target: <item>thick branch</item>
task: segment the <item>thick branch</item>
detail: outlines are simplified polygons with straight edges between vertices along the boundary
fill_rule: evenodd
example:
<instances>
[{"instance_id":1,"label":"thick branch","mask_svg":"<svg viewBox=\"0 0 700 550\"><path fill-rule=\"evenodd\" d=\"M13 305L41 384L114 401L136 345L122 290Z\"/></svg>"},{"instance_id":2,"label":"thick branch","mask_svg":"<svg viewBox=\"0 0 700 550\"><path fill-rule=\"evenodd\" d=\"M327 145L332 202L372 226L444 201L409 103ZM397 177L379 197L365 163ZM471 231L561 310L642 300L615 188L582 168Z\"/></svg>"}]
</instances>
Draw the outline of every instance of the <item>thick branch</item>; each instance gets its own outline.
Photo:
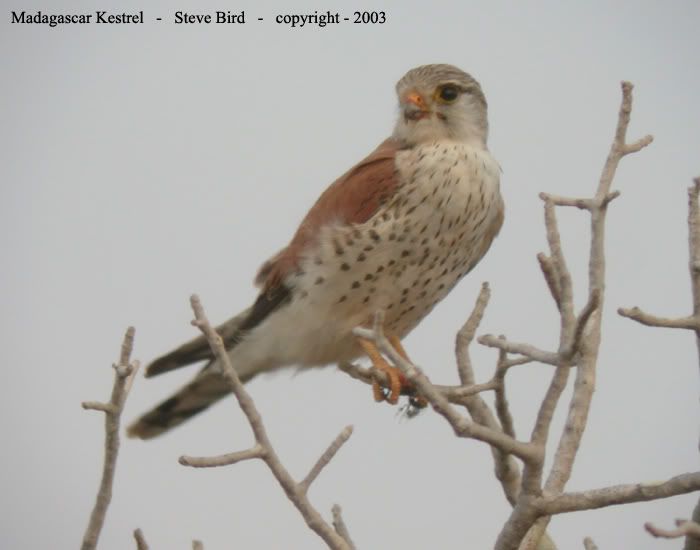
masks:
<instances>
[{"instance_id":1,"label":"thick branch","mask_svg":"<svg viewBox=\"0 0 700 550\"><path fill-rule=\"evenodd\" d=\"M135 331L133 327L129 327L126 332L122 344L119 362L113 366L115 372L112 392L109 403L102 403L90 401L82 404L83 408L90 410L97 410L105 413L105 451L102 476L96 500L81 546L81 550L91 550L96 548L110 502L120 442L119 438L120 420L124 404L139 366L138 362L130 363Z\"/></svg>"}]
</instances>

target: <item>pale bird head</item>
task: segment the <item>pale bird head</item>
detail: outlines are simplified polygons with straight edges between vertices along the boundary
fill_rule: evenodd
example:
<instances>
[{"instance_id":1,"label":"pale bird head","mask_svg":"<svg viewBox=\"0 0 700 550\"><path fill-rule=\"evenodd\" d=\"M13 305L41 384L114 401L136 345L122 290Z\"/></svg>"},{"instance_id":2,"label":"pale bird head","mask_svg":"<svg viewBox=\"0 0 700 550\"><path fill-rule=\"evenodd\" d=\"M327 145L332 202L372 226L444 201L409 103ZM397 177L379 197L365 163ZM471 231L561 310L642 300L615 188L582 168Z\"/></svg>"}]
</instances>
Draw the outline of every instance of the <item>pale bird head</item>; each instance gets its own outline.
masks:
<instances>
[{"instance_id":1,"label":"pale bird head","mask_svg":"<svg viewBox=\"0 0 700 550\"><path fill-rule=\"evenodd\" d=\"M472 77L455 66L445 64L422 65L409 71L397 82L396 89L399 101L400 112L394 131L394 137L410 146L442 139L449 139L470 144L480 148L485 148L488 134L487 103L479 83Z\"/></svg>"}]
</instances>

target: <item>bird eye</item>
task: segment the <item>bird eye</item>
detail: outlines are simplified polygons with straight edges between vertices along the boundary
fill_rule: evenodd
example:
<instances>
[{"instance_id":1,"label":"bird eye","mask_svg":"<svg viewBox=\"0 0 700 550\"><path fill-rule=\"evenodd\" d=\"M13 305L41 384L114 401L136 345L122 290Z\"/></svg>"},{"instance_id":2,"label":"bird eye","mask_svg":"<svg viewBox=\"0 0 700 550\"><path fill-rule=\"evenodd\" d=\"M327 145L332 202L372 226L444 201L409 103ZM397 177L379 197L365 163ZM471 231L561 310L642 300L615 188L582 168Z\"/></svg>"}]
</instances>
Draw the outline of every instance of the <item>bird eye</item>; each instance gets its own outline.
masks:
<instances>
[{"instance_id":1,"label":"bird eye","mask_svg":"<svg viewBox=\"0 0 700 550\"><path fill-rule=\"evenodd\" d=\"M439 98L443 101L449 103L455 101L459 95L460 92L457 86L447 84L439 89Z\"/></svg>"}]
</instances>

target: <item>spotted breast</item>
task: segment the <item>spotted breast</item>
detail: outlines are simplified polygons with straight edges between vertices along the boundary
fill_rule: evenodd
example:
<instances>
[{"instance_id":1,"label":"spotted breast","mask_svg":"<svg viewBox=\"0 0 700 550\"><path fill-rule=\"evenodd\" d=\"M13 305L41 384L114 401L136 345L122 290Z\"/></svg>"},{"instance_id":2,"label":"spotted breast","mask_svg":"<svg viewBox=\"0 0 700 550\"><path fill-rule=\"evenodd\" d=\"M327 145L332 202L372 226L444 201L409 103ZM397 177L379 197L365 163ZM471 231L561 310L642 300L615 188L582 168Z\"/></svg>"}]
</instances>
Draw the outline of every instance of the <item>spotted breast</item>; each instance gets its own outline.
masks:
<instances>
[{"instance_id":1,"label":"spotted breast","mask_svg":"<svg viewBox=\"0 0 700 550\"><path fill-rule=\"evenodd\" d=\"M357 357L361 353L351 332L355 326L370 325L377 309L385 310L386 328L401 337L412 330L455 285L485 254L502 225L504 208L499 189L499 165L487 150L452 141L440 141L397 152L395 163L399 184L395 195L364 223L351 226L329 225L323 228L313 253L303 257L298 271L287 280L295 290L294 303L290 304L289 315L298 317L293 329L311 333L298 338L306 343L303 350L284 350L294 355L296 363L313 365ZM320 322L307 319L308 311L314 311Z\"/></svg>"}]
</instances>

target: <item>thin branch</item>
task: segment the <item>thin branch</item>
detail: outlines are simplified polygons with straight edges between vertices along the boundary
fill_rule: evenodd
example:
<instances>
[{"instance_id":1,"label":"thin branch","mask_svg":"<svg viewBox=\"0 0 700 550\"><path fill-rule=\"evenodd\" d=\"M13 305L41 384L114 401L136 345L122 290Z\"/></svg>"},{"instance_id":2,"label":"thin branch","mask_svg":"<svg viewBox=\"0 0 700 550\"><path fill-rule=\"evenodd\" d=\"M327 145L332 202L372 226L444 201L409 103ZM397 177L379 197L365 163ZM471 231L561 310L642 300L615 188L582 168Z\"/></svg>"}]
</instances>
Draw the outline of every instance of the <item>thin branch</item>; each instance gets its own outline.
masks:
<instances>
[{"instance_id":1,"label":"thin branch","mask_svg":"<svg viewBox=\"0 0 700 550\"><path fill-rule=\"evenodd\" d=\"M636 307L629 309L619 308L618 312L621 316L629 318L647 326L656 327L693 330L696 337L696 345L698 352L698 358L700 362L700 205L698 200L700 193L700 177L693 179L693 185L688 188L688 214L687 218L689 254L688 264L693 302L693 315L684 317L672 319L649 314ZM688 534L685 541L684 550L700 550L700 540ZM694 523L700 522L700 499L694 508L692 518ZM647 530L654 534L650 529L656 529L651 524L647 524ZM657 530L659 534L663 530Z\"/></svg>"},{"instance_id":2,"label":"thin branch","mask_svg":"<svg viewBox=\"0 0 700 550\"><path fill-rule=\"evenodd\" d=\"M331 549L348 550L349 545L323 518L309 501L306 494L308 488L296 482L282 464L269 439L260 414L251 397L242 384L227 352L222 339L212 327L206 316L198 296L191 296L191 305L196 318L192 323L200 329L206 338L215 356L222 366L223 375L227 381L252 429L256 444L251 450L233 454L239 461L244 454L246 459L254 457L250 456L258 447L262 450L259 457L268 467L291 501L301 514L308 526L322 538ZM200 466L204 466L205 459L199 459ZM222 457L214 457L214 461Z\"/></svg>"},{"instance_id":3,"label":"thin branch","mask_svg":"<svg viewBox=\"0 0 700 550\"><path fill-rule=\"evenodd\" d=\"M645 523L644 526L648 533L657 538L665 538L670 539L684 537L688 537L696 540L700 539L700 525L692 521L682 519L678 519L675 521L677 528L672 530L668 530L656 527L650 522Z\"/></svg>"},{"instance_id":4,"label":"thin branch","mask_svg":"<svg viewBox=\"0 0 700 550\"><path fill-rule=\"evenodd\" d=\"M373 341L381 352L388 357L406 376L416 387L419 393L433 406L434 410L445 418L458 436L480 440L497 447L505 453L511 453L526 461L536 460L540 458L541 452L528 443L520 442L498 430L473 422L458 412L417 367L404 359L384 336L382 329L383 316L382 312L377 312L373 329L355 328L354 333L362 338Z\"/></svg>"},{"instance_id":5,"label":"thin branch","mask_svg":"<svg viewBox=\"0 0 700 550\"><path fill-rule=\"evenodd\" d=\"M345 523L342 516L342 510L340 506L336 504L332 506L333 525L336 531L346 542L350 550L355 550L355 546L350 536L349 532Z\"/></svg>"},{"instance_id":6,"label":"thin branch","mask_svg":"<svg viewBox=\"0 0 700 550\"><path fill-rule=\"evenodd\" d=\"M139 365L137 361L130 363L135 331L133 327L129 327L126 332L122 343L119 362L113 366L114 370L114 382L109 403L101 403L90 401L81 403L84 409L102 411L105 415L105 451L102 476L96 500L81 546L81 550L91 550L96 548L110 502L120 442L119 435L121 413Z\"/></svg>"},{"instance_id":7,"label":"thin branch","mask_svg":"<svg viewBox=\"0 0 700 550\"><path fill-rule=\"evenodd\" d=\"M179 458L179 462L181 465L199 468L221 467L222 466L232 465L242 461L253 459L258 459L263 458L265 451L261 445L257 444L255 446L247 450L230 453L213 457L193 457L184 455Z\"/></svg>"},{"instance_id":8,"label":"thin branch","mask_svg":"<svg viewBox=\"0 0 700 550\"><path fill-rule=\"evenodd\" d=\"M467 385L444 385L434 384L435 389L444 395L444 396L451 404L466 405L468 398L479 393L496 390L500 382L495 375L488 381L483 383ZM345 362L337 365L340 370L348 375L352 378L369 385L376 381L383 387L388 387L389 381L388 376L383 372L373 367L369 368L365 368L355 364ZM520 357L513 359L508 359L503 366L507 369L532 362L532 359L525 357ZM415 390L403 388L402 395L415 395Z\"/></svg>"},{"instance_id":9,"label":"thin branch","mask_svg":"<svg viewBox=\"0 0 700 550\"><path fill-rule=\"evenodd\" d=\"M534 361L555 366L560 366L562 361L558 353L545 351L526 343L520 343L512 342L506 339L487 334L479 337L477 340L481 345L502 350L508 353L522 355Z\"/></svg>"},{"instance_id":10,"label":"thin branch","mask_svg":"<svg viewBox=\"0 0 700 550\"><path fill-rule=\"evenodd\" d=\"M649 314L637 307L631 308L619 308L617 311L619 315L633 320L647 326L653 327L687 329L695 331L700 330L700 323L695 316L691 316L679 318L669 318L661 317Z\"/></svg>"},{"instance_id":11,"label":"thin branch","mask_svg":"<svg viewBox=\"0 0 700 550\"><path fill-rule=\"evenodd\" d=\"M469 349L489 301L490 295L490 289L488 283L483 283L471 314L463 326L459 331L455 340L455 354L460 378L464 390L463 403L474 422L497 431L500 427L498 421L490 408L477 392L466 393L471 388L480 390L494 389L497 382L494 375L491 381L485 384L476 384ZM518 465L512 455L495 446L491 445L495 474L501 485L508 502L513 506L516 501L520 485L520 473ZM525 357L525 361L509 360L508 367L526 363L530 359Z\"/></svg>"},{"instance_id":12,"label":"thin branch","mask_svg":"<svg viewBox=\"0 0 700 550\"><path fill-rule=\"evenodd\" d=\"M344 428L318 460L311 469L307 475L299 484L300 488L305 492L307 492L309 487L315 480L327 464L332 460L335 455L351 436L353 432L353 425L349 425Z\"/></svg>"},{"instance_id":13,"label":"thin branch","mask_svg":"<svg viewBox=\"0 0 700 550\"><path fill-rule=\"evenodd\" d=\"M662 482L653 482L619 485L578 492L566 493L558 495L543 496L533 500L533 506L543 515L552 515L577 511L590 510L610 506L655 500L700 491L700 472L693 472L680 475Z\"/></svg>"},{"instance_id":14,"label":"thin branch","mask_svg":"<svg viewBox=\"0 0 700 550\"><path fill-rule=\"evenodd\" d=\"M490 299L491 291L488 283L484 281L474 306L472 312L457 334L455 343L458 373L463 386L475 385L475 382L471 361L468 349L472 342Z\"/></svg>"},{"instance_id":15,"label":"thin branch","mask_svg":"<svg viewBox=\"0 0 700 550\"><path fill-rule=\"evenodd\" d=\"M552 258L543 253L539 253L537 257L539 264L548 287L558 309L561 311L561 291L556 270L553 263Z\"/></svg>"},{"instance_id":16,"label":"thin branch","mask_svg":"<svg viewBox=\"0 0 700 550\"><path fill-rule=\"evenodd\" d=\"M146 541L142 531L139 527L133 533L137 548L137 550L149 550L149 546Z\"/></svg>"},{"instance_id":17,"label":"thin branch","mask_svg":"<svg viewBox=\"0 0 700 550\"><path fill-rule=\"evenodd\" d=\"M583 334L589 320L592 315L600 305L600 293L597 289L593 289L590 293L588 301L577 318L576 321L573 337L570 346L561 353L567 358L571 358L578 352Z\"/></svg>"},{"instance_id":18,"label":"thin branch","mask_svg":"<svg viewBox=\"0 0 700 550\"><path fill-rule=\"evenodd\" d=\"M495 395L495 406L497 415L502 428L503 432L511 437L516 438L515 430L513 421L506 395L505 384L505 376L508 369L507 354L503 350L499 350L499 355L496 372L494 376L494 381L496 382Z\"/></svg>"}]
</instances>

